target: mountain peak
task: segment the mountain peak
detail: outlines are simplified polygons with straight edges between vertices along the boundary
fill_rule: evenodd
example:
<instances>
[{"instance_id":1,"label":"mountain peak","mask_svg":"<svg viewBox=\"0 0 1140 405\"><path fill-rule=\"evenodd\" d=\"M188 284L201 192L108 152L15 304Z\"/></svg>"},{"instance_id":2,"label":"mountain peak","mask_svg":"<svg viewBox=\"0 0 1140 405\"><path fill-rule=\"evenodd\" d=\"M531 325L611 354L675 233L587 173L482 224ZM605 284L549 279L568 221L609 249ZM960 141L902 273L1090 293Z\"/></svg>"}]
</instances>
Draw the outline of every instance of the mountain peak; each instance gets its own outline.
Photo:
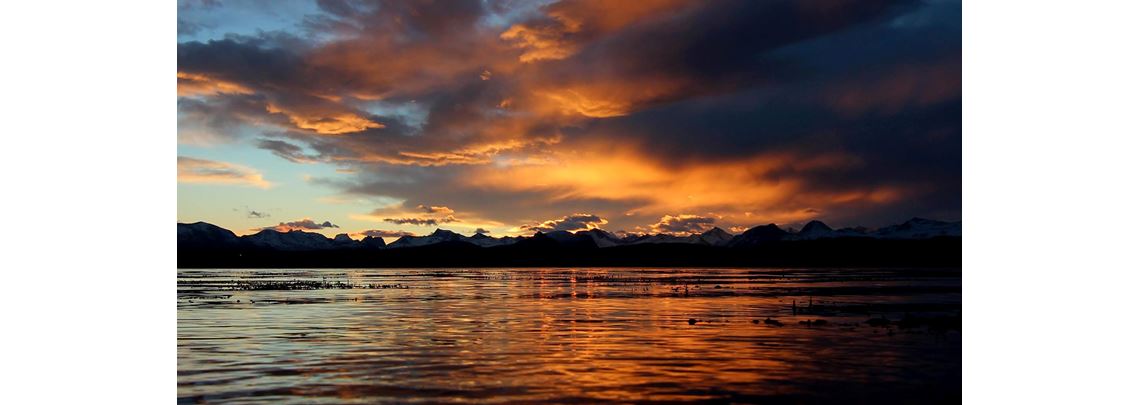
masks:
<instances>
[{"instance_id":1,"label":"mountain peak","mask_svg":"<svg viewBox=\"0 0 1140 405\"><path fill-rule=\"evenodd\" d=\"M458 234L452 231L438 228L429 236L443 237L458 236Z\"/></svg>"},{"instance_id":2,"label":"mountain peak","mask_svg":"<svg viewBox=\"0 0 1140 405\"><path fill-rule=\"evenodd\" d=\"M804 226L800 231L800 233L808 233L819 232L824 231L822 232L832 231L833 229L821 221L817 220L813 220L804 225Z\"/></svg>"},{"instance_id":3,"label":"mountain peak","mask_svg":"<svg viewBox=\"0 0 1140 405\"><path fill-rule=\"evenodd\" d=\"M703 235L727 235L731 236L731 234L721 228L717 227L713 227L713 228L700 234Z\"/></svg>"},{"instance_id":4,"label":"mountain peak","mask_svg":"<svg viewBox=\"0 0 1140 405\"><path fill-rule=\"evenodd\" d=\"M729 246L753 246L764 243L782 240L788 233L775 224L771 223L767 225L756 226L735 237L726 244Z\"/></svg>"},{"instance_id":5,"label":"mountain peak","mask_svg":"<svg viewBox=\"0 0 1140 405\"><path fill-rule=\"evenodd\" d=\"M714 246L722 246L732 241L733 235L718 227L715 227L698 235L697 234L699 240L707 244Z\"/></svg>"}]
</instances>

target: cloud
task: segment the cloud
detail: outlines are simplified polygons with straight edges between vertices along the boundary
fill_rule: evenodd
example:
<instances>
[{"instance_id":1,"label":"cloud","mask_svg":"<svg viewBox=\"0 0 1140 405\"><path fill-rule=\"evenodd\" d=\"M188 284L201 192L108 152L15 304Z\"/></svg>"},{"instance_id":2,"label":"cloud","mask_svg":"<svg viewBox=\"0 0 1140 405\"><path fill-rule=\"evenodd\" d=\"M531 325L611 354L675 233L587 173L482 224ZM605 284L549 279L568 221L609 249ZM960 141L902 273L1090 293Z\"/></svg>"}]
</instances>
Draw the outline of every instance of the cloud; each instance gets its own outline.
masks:
<instances>
[{"instance_id":1,"label":"cloud","mask_svg":"<svg viewBox=\"0 0 1140 405\"><path fill-rule=\"evenodd\" d=\"M254 211L256 210L248 210L246 217L249 218L268 218L271 216L269 213Z\"/></svg>"},{"instance_id":2,"label":"cloud","mask_svg":"<svg viewBox=\"0 0 1140 405\"><path fill-rule=\"evenodd\" d=\"M178 96L197 96L227 94L253 94L252 90L240 84L226 81L213 79L205 75L177 72Z\"/></svg>"},{"instance_id":3,"label":"cloud","mask_svg":"<svg viewBox=\"0 0 1140 405\"><path fill-rule=\"evenodd\" d=\"M549 232L554 231L568 231L572 232L597 228L608 223L607 220L596 215L590 214L573 214L557 219L549 220L536 224L526 225L520 226L520 230Z\"/></svg>"},{"instance_id":4,"label":"cloud","mask_svg":"<svg viewBox=\"0 0 1140 405\"><path fill-rule=\"evenodd\" d=\"M650 225L650 229L653 233L674 234L684 234L701 233L710 229L716 220L716 217L709 217L687 214L674 215L664 215L657 223Z\"/></svg>"},{"instance_id":5,"label":"cloud","mask_svg":"<svg viewBox=\"0 0 1140 405\"><path fill-rule=\"evenodd\" d=\"M373 210L369 215L359 216L363 219L383 221L399 225L432 226L447 223L463 222L454 215L456 211L446 206L439 206L420 204L412 206L406 202L402 204L395 204Z\"/></svg>"},{"instance_id":6,"label":"cloud","mask_svg":"<svg viewBox=\"0 0 1140 405\"><path fill-rule=\"evenodd\" d=\"M443 223L449 223L459 221L453 216L449 215L441 218L384 218L383 221L399 225L403 225L407 224L419 226L434 226Z\"/></svg>"},{"instance_id":7,"label":"cloud","mask_svg":"<svg viewBox=\"0 0 1140 405\"><path fill-rule=\"evenodd\" d=\"M248 186L266 189L272 186L268 181L264 180L261 174L255 170L247 167L231 163L178 156L178 179L179 183L233 185Z\"/></svg>"},{"instance_id":8,"label":"cloud","mask_svg":"<svg viewBox=\"0 0 1140 405\"><path fill-rule=\"evenodd\" d=\"M404 231L382 230L365 230L357 233L357 235L365 237L369 236L373 237L386 238L398 238L404 236L415 236L415 234L410 232Z\"/></svg>"},{"instance_id":9,"label":"cloud","mask_svg":"<svg viewBox=\"0 0 1140 405\"><path fill-rule=\"evenodd\" d=\"M313 181L344 194L415 202L371 218L440 223L440 216L453 215L472 227L479 223L533 224L533 219L584 211L612 220L615 228L633 229L682 212L717 212L721 227L794 222L822 216L835 225L891 223L895 218L961 211L961 3L881 0L816 2L556 1L537 3L472 1L391 3L379 8L356 2L323 1L297 21L291 34L273 31L178 43L179 144L253 143L293 163L332 162L345 172ZM460 214L424 212L418 201L462 209ZM180 13L180 28L208 23ZM212 26L202 32L238 30Z\"/></svg>"},{"instance_id":10,"label":"cloud","mask_svg":"<svg viewBox=\"0 0 1140 405\"><path fill-rule=\"evenodd\" d=\"M269 139L260 139L257 144L258 148L270 151L275 155L295 163L312 163L317 161L317 157L306 154L302 148L296 145L284 141Z\"/></svg>"},{"instance_id":11,"label":"cloud","mask_svg":"<svg viewBox=\"0 0 1140 405\"><path fill-rule=\"evenodd\" d=\"M476 228L473 232L476 234L487 234L491 233L490 231L480 227L481 228Z\"/></svg>"},{"instance_id":12,"label":"cloud","mask_svg":"<svg viewBox=\"0 0 1140 405\"><path fill-rule=\"evenodd\" d=\"M427 206L420 204L422 205L417 205L417 208L424 211L425 213L434 214L441 214L445 215L449 214L453 214L455 211L445 206Z\"/></svg>"},{"instance_id":13,"label":"cloud","mask_svg":"<svg viewBox=\"0 0 1140 405\"><path fill-rule=\"evenodd\" d=\"M324 221L323 223L318 223L308 218L300 220L288 222L280 222L278 225L261 228L255 228L255 230L275 230L279 232L287 232L295 230L319 230L329 228L338 228L340 227L328 221Z\"/></svg>"},{"instance_id":14,"label":"cloud","mask_svg":"<svg viewBox=\"0 0 1140 405\"><path fill-rule=\"evenodd\" d=\"M271 114L281 114L287 117L297 128L308 130L325 135L338 135L359 132L374 128L385 128L382 123L375 122L359 115L349 112L338 112L332 111L323 113L314 111L310 109L299 109L284 107L270 103L265 108Z\"/></svg>"}]
</instances>

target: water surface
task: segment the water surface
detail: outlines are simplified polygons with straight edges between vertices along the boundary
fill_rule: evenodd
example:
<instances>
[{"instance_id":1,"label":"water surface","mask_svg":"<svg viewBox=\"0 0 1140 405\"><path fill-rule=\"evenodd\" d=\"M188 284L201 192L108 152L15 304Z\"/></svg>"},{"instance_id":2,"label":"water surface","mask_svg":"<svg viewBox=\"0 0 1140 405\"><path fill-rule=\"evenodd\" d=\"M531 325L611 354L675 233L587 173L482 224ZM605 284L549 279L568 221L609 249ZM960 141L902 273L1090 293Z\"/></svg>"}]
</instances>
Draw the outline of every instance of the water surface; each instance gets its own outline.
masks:
<instances>
[{"instance_id":1,"label":"water surface","mask_svg":"<svg viewBox=\"0 0 1140 405\"><path fill-rule=\"evenodd\" d=\"M909 269L548 269L179 270L178 282L178 396L182 403L572 402L716 401L721 402L853 402L901 403L961 402L961 279L959 270Z\"/></svg>"}]
</instances>

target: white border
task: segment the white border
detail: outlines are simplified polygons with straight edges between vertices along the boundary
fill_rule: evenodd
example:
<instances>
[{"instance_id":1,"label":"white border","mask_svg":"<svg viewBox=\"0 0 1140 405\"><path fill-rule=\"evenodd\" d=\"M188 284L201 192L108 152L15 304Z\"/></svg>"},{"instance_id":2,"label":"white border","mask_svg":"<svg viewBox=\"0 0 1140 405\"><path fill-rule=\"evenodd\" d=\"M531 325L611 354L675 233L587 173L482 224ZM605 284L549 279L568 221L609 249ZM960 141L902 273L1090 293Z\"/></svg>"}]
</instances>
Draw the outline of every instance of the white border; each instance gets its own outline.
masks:
<instances>
[{"instance_id":1,"label":"white border","mask_svg":"<svg viewBox=\"0 0 1140 405\"><path fill-rule=\"evenodd\" d=\"M176 309L175 305L176 133L176 4L172 1L120 1L8 2L0 13L0 38L3 55L0 96L3 101L4 149L2 164L4 222L2 284L3 331L0 335L4 384L3 403L170 403L176 398Z\"/></svg>"},{"instance_id":2,"label":"white border","mask_svg":"<svg viewBox=\"0 0 1140 405\"><path fill-rule=\"evenodd\" d=\"M964 394L966 403L1066 403L1133 402L1139 395L1132 390L1140 343L1136 319L1138 216L1138 115L1140 90L1136 19L1140 6L1127 2L1014 2L968 1L964 6L964 150L965 303ZM4 178L5 248L2 349L6 403L72 403L108 400L118 403L165 403L176 397L176 316L174 299L175 137L176 3L140 0L108 2L20 2L4 5L0 34L5 55L2 70L6 154L0 162Z\"/></svg>"}]
</instances>

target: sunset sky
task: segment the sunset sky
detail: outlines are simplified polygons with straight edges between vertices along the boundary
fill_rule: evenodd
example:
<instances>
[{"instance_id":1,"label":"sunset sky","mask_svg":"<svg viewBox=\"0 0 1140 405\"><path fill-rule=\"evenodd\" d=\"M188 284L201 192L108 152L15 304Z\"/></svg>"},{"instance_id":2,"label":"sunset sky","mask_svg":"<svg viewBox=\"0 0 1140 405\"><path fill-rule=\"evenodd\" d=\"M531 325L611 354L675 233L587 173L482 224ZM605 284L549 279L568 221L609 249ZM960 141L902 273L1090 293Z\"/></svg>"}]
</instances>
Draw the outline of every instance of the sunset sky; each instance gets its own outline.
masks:
<instances>
[{"instance_id":1,"label":"sunset sky","mask_svg":"<svg viewBox=\"0 0 1140 405\"><path fill-rule=\"evenodd\" d=\"M816 218L835 226L883 226L916 217L959 221L961 214L961 4L956 1L493 1L180 1L178 12L178 222L206 221L245 235L269 227L335 234L394 236L429 233L439 227L470 235L480 228L493 236L532 234L537 230L602 228L610 231L688 233L718 226L736 234L754 225L773 223L794 227Z\"/></svg>"}]
</instances>

